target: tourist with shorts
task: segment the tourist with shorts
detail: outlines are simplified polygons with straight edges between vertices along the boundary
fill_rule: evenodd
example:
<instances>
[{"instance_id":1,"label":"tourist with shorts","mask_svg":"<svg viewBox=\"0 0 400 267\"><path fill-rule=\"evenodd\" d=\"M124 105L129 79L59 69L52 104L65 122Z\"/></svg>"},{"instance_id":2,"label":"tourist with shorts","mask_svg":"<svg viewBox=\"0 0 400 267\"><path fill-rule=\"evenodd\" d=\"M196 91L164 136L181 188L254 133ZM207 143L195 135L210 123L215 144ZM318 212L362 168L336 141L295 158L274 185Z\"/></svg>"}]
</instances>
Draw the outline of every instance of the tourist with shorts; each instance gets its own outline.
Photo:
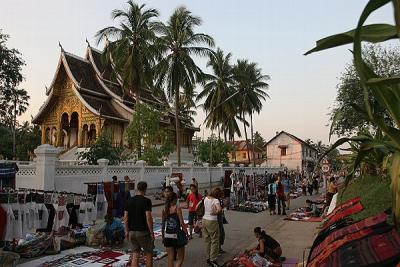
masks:
<instances>
[{"instance_id":1,"label":"tourist with shorts","mask_svg":"<svg viewBox=\"0 0 400 267\"><path fill-rule=\"evenodd\" d=\"M196 224L198 220L198 217L196 212L196 208L198 204L201 200L202 199L202 195L198 192L198 187L194 184L190 184L191 193L187 198L187 204L189 212L188 218L189 230L189 238L192 239L193 237L193 229Z\"/></svg>"},{"instance_id":2,"label":"tourist with shorts","mask_svg":"<svg viewBox=\"0 0 400 267\"><path fill-rule=\"evenodd\" d=\"M174 262L176 261L175 267L181 267L183 264L185 256L185 247L188 242L187 238L188 234L183 218L182 211L178 208L177 203L178 199L176 193L171 193L167 199L165 203L165 207L162 213L162 237L163 243L167 250L168 258L168 267L174 267Z\"/></svg>"},{"instance_id":3,"label":"tourist with shorts","mask_svg":"<svg viewBox=\"0 0 400 267\"><path fill-rule=\"evenodd\" d=\"M268 205L270 213L270 215L275 215L276 213L276 200L277 186L274 180L271 180L267 187L268 201Z\"/></svg>"},{"instance_id":4,"label":"tourist with shorts","mask_svg":"<svg viewBox=\"0 0 400 267\"><path fill-rule=\"evenodd\" d=\"M222 197L222 190L219 188L215 188L209 195L204 198L204 215L202 221L203 228L202 229L206 244L206 252L207 262L209 266L216 267L220 266L216 261L218 256L220 247L219 232L218 216L222 211L219 199Z\"/></svg>"},{"instance_id":5,"label":"tourist with shorts","mask_svg":"<svg viewBox=\"0 0 400 267\"><path fill-rule=\"evenodd\" d=\"M153 230L152 205L151 200L145 197L147 187L147 183L143 181L140 181L137 186L138 193L129 200L125 208L125 221L126 237L131 243L133 252L132 267L139 267L139 259L141 250L143 250L146 258L146 267L153 267L154 234Z\"/></svg>"}]
</instances>

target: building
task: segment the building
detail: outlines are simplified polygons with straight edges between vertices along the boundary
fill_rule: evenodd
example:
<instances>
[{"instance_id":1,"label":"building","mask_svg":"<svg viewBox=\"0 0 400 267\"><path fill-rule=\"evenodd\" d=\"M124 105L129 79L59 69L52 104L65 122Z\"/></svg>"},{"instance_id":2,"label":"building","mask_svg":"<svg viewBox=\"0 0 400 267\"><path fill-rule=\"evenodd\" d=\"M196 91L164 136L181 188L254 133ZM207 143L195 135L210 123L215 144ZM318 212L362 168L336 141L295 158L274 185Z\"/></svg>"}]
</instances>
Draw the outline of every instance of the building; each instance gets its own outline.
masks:
<instances>
[{"instance_id":1,"label":"building","mask_svg":"<svg viewBox=\"0 0 400 267\"><path fill-rule=\"evenodd\" d=\"M230 153L228 153L229 161L230 163L245 164L253 163L253 148L250 141L246 142L245 140L238 140L240 141L229 142L229 144L233 145L234 149L234 151ZM255 155L255 161L257 165L262 163L263 161L263 152L262 148L255 147L254 149ZM249 157L248 154L248 150L249 152Z\"/></svg>"},{"instance_id":2,"label":"building","mask_svg":"<svg viewBox=\"0 0 400 267\"><path fill-rule=\"evenodd\" d=\"M123 90L119 77L114 71L112 64L104 64L102 58L102 52L93 48L88 44L84 58L65 52L62 47L58 64L52 83L46 90L47 99L32 122L41 126L42 133L41 144L50 144L56 147L63 147L65 151L74 148L85 148L94 143L103 130L107 130L111 133L113 146L129 145L124 138L124 133L133 115L136 102L135 96L129 92ZM200 130L182 120L181 127L181 145L183 154L191 152L192 138L195 132ZM141 101L154 104L156 106L169 106L165 96L155 96L151 91L143 91L141 95ZM170 112L160 119L160 124L171 129L171 136L175 141L174 114Z\"/></svg>"},{"instance_id":3,"label":"building","mask_svg":"<svg viewBox=\"0 0 400 267\"><path fill-rule=\"evenodd\" d=\"M316 150L308 144L301 139L291 134L284 131L280 131L272 139L267 142L265 146L266 154L266 166L271 167L285 167L289 170L308 171L312 171L318 159L318 155Z\"/></svg>"}]
</instances>

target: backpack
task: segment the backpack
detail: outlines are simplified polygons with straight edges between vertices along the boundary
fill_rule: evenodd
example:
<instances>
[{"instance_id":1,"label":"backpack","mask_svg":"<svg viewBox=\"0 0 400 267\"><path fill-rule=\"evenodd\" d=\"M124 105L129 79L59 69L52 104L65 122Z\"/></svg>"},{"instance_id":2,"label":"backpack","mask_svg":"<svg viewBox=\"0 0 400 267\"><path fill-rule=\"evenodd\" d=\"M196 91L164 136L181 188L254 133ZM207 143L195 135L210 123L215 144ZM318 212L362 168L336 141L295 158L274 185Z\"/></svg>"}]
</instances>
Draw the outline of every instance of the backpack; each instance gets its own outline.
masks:
<instances>
[{"instance_id":1,"label":"backpack","mask_svg":"<svg viewBox=\"0 0 400 267\"><path fill-rule=\"evenodd\" d=\"M164 224L164 238L163 242L165 246L176 246L178 238L178 231L180 227L179 222L179 220L177 216L170 215L165 219Z\"/></svg>"},{"instance_id":2,"label":"backpack","mask_svg":"<svg viewBox=\"0 0 400 267\"><path fill-rule=\"evenodd\" d=\"M203 217L205 213L204 200L204 196L201 201L197 204L196 208L196 212L197 216L201 218L202 217Z\"/></svg>"}]
</instances>

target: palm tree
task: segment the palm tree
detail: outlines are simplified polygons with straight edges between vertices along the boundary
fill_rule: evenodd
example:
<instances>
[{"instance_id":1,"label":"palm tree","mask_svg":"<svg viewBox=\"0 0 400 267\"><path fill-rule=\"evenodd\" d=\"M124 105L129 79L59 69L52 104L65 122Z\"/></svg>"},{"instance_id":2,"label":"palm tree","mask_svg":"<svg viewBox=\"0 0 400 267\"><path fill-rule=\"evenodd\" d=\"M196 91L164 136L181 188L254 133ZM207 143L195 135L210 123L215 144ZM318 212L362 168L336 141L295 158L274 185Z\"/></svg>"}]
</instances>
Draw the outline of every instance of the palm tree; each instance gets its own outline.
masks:
<instances>
[{"instance_id":1,"label":"palm tree","mask_svg":"<svg viewBox=\"0 0 400 267\"><path fill-rule=\"evenodd\" d=\"M239 107L239 112L242 116L243 121L245 122L245 116L247 113L250 117L251 137L253 164L255 166L254 136L253 123L253 113L255 112L260 113L262 106L262 101L266 100L266 97L269 97L267 93L264 90L268 89L269 85L265 82L269 80L269 76L262 74L261 70L256 63L249 63L248 60L238 60L235 66L233 71L237 89L235 96L240 98L242 103ZM248 139L247 136L246 124L244 122L244 127L247 149L248 158L250 163Z\"/></svg>"},{"instance_id":2,"label":"palm tree","mask_svg":"<svg viewBox=\"0 0 400 267\"><path fill-rule=\"evenodd\" d=\"M211 36L201 33L194 33L194 27L201 25L201 19L195 16L188 10L184 7L179 7L174 12L166 24L159 27L158 31L160 34L159 41L164 53L164 57L160 61L156 69L158 84L164 85L170 98L174 97L175 111L175 123L178 166L181 162L180 151L180 128L179 124L180 98L180 90L182 90L187 97L193 97L193 93L195 85L199 80L202 74L201 70L196 64L191 56L208 56L212 51L208 48L214 46L214 41Z\"/></svg>"},{"instance_id":3,"label":"palm tree","mask_svg":"<svg viewBox=\"0 0 400 267\"><path fill-rule=\"evenodd\" d=\"M111 62L115 67L122 80L123 87L126 92L135 98L136 102L136 108L140 103L140 96L142 91L146 89L152 89L153 81L153 69L160 55L160 50L157 44L157 37L155 31L159 24L155 19L159 16L159 12L155 9L147 9L144 4L139 6L139 5L130 0L127 2L129 7L127 10L112 10L112 19L121 21L119 27L109 26L97 32L96 35L98 44L106 38L107 42L104 55L106 60ZM140 132L137 139L138 153L138 157L141 158L141 134ZM108 41L109 36L116 39L113 41Z\"/></svg>"},{"instance_id":4,"label":"palm tree","mask_svg":"<svg viewBox=\"0 0 400 267\"><path fill-rule=\"evenodd\" d=\"M207 67L211 67L213 74L205 74L203 78L203 90L198 96L197 101L205 97L206 98L202 106L203 108L208 114L205 120L206 126L211 128L212 130L218 128L219 133L221 129L226 138L227 133L227 129L225 126L225 122L229 118L234 118L235 114L235 109L233 105L233 99L226 101L230 95L234 94L232 68L230 64L231 53L229 53L225 56L222 50L218 48L216 52L210 55Z\"/></svg>"},{"instance_id":5,"label":"palm tree","mask_svg":"<svg viewBox=\"0 0 400 267\"><path fill-rule=\"evenodd\" d=\"M9 103L8 108L8 113L13 115L12 116L12 120L13 140L13 155L15 158L16 154L16 133L17 119L16 121L17 116L21 116L27 109L29 105L29 101L30 97L24 89L12 88L11 89L5 91L5 97Z\"/></svg>"},{"instance_id":6,"label":"palm tree","mask_svg":"<svg viewBox=\"0 0 400 267\"><path fill-rule=\"evenodd\" d=\"M136 98L136 103L140 103L140 95L143 90L149 87L153 78L153 68L160 53L157 44L157 37L155 31L159 23L155 19L159 16L159 12L154 8L147 9L145 4L139 5L130 0L127 3L129 7L126 11L117 9L112 11L112 19L120 21L119 27L111 26L104 28L96 33L97 40L97 44L106 39L107 43L105 50L106 59L110 61L114 64L119 75L121 76L124 89ZM110 37L116 39L113 41L108 41Z\"/></svg>"}]
</instances>

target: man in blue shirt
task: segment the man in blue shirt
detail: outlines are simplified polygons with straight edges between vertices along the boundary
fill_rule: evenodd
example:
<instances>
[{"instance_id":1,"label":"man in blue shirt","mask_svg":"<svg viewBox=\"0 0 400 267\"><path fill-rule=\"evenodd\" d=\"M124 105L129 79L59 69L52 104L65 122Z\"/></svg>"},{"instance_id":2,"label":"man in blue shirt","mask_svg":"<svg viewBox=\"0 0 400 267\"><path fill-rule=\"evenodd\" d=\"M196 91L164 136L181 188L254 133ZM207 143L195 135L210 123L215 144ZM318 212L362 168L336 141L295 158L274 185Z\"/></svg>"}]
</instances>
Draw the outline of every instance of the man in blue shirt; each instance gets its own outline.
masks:
<instances>
[{"instance_id":1,"label":"man in blue shirt","mask_svg":"<svg viewBox=\"0 0 400 267\"><path fill-rule=\"evenodd\" d=\"M123 243L125 236L125 231L124 226L120 219L116 218L109 214L108 213L105 217L106 227L105 225L104 234L105 240L107 245L111 245L112 246L116 245L120 245Z\"/></svg>"}]
</instances>

